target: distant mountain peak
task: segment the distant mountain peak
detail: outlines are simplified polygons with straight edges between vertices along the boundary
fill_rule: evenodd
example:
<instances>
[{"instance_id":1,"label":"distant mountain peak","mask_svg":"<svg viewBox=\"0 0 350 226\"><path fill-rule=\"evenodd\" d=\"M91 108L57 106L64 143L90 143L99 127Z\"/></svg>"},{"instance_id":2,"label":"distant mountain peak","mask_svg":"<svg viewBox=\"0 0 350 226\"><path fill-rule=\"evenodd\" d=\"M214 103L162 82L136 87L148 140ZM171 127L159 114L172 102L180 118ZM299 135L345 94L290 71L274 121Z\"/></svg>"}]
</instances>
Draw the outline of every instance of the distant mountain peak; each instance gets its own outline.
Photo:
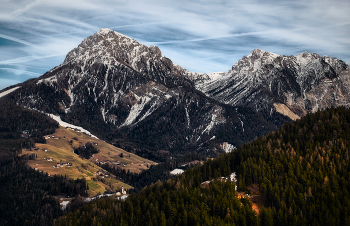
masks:
<instances>
[{"instance_id":1,"label":"distant mountain peak","mask_svg":"<svg viewBox=\"0 0 350 226\"><path fill-rule=\"evenodd\" d=\"M259 49L255 49L246 57L249 58L255 58L253 59L264 57L277 57L281 55L273 53L272 52L266 51Z\"/></svg>"},{"instance_id":2,"label":"distant mountain peak","mask_svg":"<svg viewBox=\"0 0 350 226\"><path fill-rule=\"evenodd\" d=\"M310 57L319 58L321 57L316 53L310 53L307 51L300 53L295 56L305 57L304 58Z\"/></svg>"},{"instance_id":3,"label":"distant mountain peak","mask_svg":"<svg viewBox=\"0 0 350 226\"><path fill-rule=\"evenodd\" d=\"M96 34L103 35L107 34L111 32L113 32L118 33L108 28L103 28L99 30L96 32Z\"/></svg>"},{"instance_id":4,"label":"distant mountain peak","mask_svg":"<svg viewBox=\"0 0 350 226\"><path fill-rule=\"evenodd\" d=\"M280 56L280 55L270 52L259 49L254 49L249 55L245 56L235 64L232 66L232 70L229 72L251 70L257 72L261 70L261 65L269 64L273 62L276 58Z\"/></svg>"},{"instance_id":5,"label":"distant mountain peak","mask_svg":"<svg viewBox=\"0 0 350 226\"><path fill-rule=\"evenodd\" d=\"M327 56L322 57L315 53L304 52L294 56L290 56L280 55L258 49L254 49L251 54L245 56L234 65L227 75L221 79L208 81L195 86L200 90L215 99L226 104L250 106L257 111L273 112L275 110L291 118L291 112L298 116L302 116L309 112L314 112L331 106L335 107L341 105L350 106L349 98L350 88L348 80L350 69L346 63L336 58L331 58Z\"/></svg>"},{"instance_id":6,"label":"distant mountain peak","mask_svg":"<svg viewBox=\"0 0 350 226\"><path fill-rule=\"evenodd\" d=\"M108 28L103 28L99 30L93 35L91 36L102 36L104 37L108 36L107 38L111 39L110 40L110 41L114 39L116 36L121 38L125 38L126 39L131 41L129 42L137 42L137 41L123 34L116 31L112 30Z\"/></svg>"},{"instance_id":7,"label":"distant mountain peak","mask_svg":"<svg viewBox=\"0 0 350 226\"><path fill-rule=\"evenodd\" d=\"M313 60L315 60L321 58L318 54L314 53L310 53L306 51L305 52L298 54L294 57L296 57L298 63L302 65L303 65ZM324 57L328 57L328 58L330 57L326 56Z\"/></svg>"}]
</instances>

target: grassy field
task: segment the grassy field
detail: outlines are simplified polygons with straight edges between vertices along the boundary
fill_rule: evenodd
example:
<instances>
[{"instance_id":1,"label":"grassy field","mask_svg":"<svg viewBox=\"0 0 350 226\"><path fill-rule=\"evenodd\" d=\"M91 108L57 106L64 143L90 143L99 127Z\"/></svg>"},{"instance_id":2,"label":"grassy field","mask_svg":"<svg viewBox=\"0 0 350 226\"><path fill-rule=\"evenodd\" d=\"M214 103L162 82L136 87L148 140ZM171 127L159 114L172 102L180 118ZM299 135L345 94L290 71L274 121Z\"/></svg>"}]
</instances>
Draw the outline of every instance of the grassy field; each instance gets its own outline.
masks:
<instances>
[{"instance_id":1,"label":"grassy field","mask_svg":"<svg viewBox=\"0 0 350 226\"><path fill-rule=\"evenodd\" d=\"M40 150L34 151L23 150L23 154L29 154L33 153L37 155L37 158L28 162L31 167L41 171L46 172L51 175L66 175L73 179L82 178L86 178L89 186L89 196L93 196L99 193L103 193L107 190L119 190L122 186L127 189L133 188L132 187L118 180L112 175L110 177L101 179L102 178L97 179L96 172L102 169L94 163L103 162L111 162L108 164L113 164L119 161L118 167L127 170L138 173L147 168L147 166L155 165L156 163L125 151L98 139L96 139L85 134L61 127L53 134L55 138L48 138L46 144L37 143L36 146ZM79 156L73 153L74 149L88 142L94 143L96 148L101 151L88 160L80 158ZM55 168L56 163L63 163L68 162L73 165ZM53 157L53 161L48 161L46 160ZM119 157L121 153L123 153L123 157Z\"/></svg>"}]
</instances>

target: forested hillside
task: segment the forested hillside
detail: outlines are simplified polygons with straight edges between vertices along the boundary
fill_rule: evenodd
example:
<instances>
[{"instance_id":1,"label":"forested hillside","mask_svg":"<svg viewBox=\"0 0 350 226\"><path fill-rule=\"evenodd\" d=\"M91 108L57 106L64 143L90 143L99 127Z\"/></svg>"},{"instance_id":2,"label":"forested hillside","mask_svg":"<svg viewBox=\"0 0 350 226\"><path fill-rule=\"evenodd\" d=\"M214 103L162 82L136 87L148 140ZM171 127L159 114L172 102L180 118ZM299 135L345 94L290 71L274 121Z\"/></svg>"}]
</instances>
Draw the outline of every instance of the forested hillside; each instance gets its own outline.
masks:
<instances>
[{"instance_id":1,"label":"forested hillside","mask_svg":"<svg viewBox=\"0 0 350 226\"><path fill-rule=\"evenodd\" d=\"M206 158L195 152L189 154L179 157L175 159L171 159L156 165L152 165L148 170L144 170L140 173L133 173L112 165L107 164L99 165L101 167L114 175L118 178L122 178L123 182L130 185L134 187L134 189L128 192L138 192L142 190L146 186L148 186L158 181L164 181L174 176L169 172L182 165L181 169L182 168L190 168L190 162L197 161L205 161Z\"/></svg>"},{"instance_id":2,"label":"forested hillside","mask_svg":"<svg viewBox=\"0 0 350 226\"><path fill-rule=\"evenodd\" d=\"M307 116L295 122L286 124L278 130L252 143L244 145L234 156L235 169L240 176L240 189L245 189L246 185L258 182L260 186L260 194L265 206L271 208L275 225L350 225L350 198L349 194L350 186L349 182L350 176L349 150L350 144L350 110L343 107L335 109L330 109Z\"/></svg>"},{"instance_id":3,"label":"forested hillside","mask_svg":"<svg viewBox=\"0 0 350 226\"><path fill-rule=\"evenodd\" d=\"M0 225L51 225L53 220L62 214L59 202L54 196L63 194L71 196L86 195L87 185L85 179L78 180L74 180L61 176L48 177L45 173L36 171L27 165L28 159L35 159L36 154L18 156L21 152L21 148L27 148L34 147L36 142L46 142L43 136L54 132L58 125L54 120L44 115L34 111L20 107L2 98L0 101Z\"/></svg>"},{"instance_id":4,"label":"forested hillside","mask_svg":"<svg viewBox=\"0 0 350 226\"><path fill-rule=\"evenodd\" d=\"M157 183L144 189L138 194L131 195L125 202L107 199L94 202L83 207L74 213L69 214L55 221L55 225L95 225L99 223L103 225L350 225L350 198L349 191L350 167L349 158L350 136L350 110L341 107L306 115L302 119L286 124L279 129L250 143L241 146L234 152L222 155L214 160L210 160L186 171L186 173L162 184ZM232 171L238 174L238 190L249 192L248 187L254 183L259 185L259 194L264 205L258 216L251 208L252 204L247 198L237 199L234 185L230 182L212 181L208 187L200 186L201 182L229 175Z\"/></svg>"},{"instance_id":5,"label":"forested hillside","mask_svg":"<svg viewBox=\"0 0 350 226\"><path fill-rule=\"evenodd\" d=\"M0 225L45 225L51 225L54 218L61 216L63 212L60 208L59 200L52 196L55 196L64 194L74 198L76 195L86 196L87 194L86 190L88 189L85 179L72 180L63 176L58 176L48 177L47 173L40 172L36 171L27 165L28 155L14 157L11 161L1 164L0 171Z\"/></svg>"},{"instance_id":6,"label":"forested hillside","mask_svg":"<svg viewBox=\"0 0 350 226\"><path fill-rule=\"evenodd\" d=\"M28 148L33 147L36 142L45 143L43 136L54 132L57 127L58 129L58 123L52 119L36 112L16 105L5 98L1 98L0 101L0 163L13 154L20 152L22 147Z\"/></svg>"}]
</instances>

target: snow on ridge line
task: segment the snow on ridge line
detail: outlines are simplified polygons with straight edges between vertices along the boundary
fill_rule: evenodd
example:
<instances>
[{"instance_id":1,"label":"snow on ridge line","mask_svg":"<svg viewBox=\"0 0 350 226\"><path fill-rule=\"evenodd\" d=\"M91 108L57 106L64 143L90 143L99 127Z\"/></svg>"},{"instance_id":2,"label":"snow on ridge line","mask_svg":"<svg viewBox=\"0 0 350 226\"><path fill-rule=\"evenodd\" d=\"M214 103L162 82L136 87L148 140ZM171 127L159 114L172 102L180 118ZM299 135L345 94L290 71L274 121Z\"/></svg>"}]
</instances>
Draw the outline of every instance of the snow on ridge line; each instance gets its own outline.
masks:
<instances>
[{"instance_id":1,"label":"snow on ridge line","mask_svg":"<svg viewBox=\"0 0 350 226\"><path fill-rule=\"evenodd\" d=\"M98 33L96 34L107 34L112 31L114 31L108 28L102 28L96 32Z\"/></svg>"},{"instance_id":2,"label":"snow on ridge line","mask_svg":"<svg viewBox=\"0 0 350 226\"><path fill-rule=\"evenodd\" d=\"M61 120L60 116L59 116L52 114L46 114L50 117L59 123L60 126L65 127L69 127L73 128L78 129L82 132L87 134L94 138L99 139L99 138L92 134L87 130L81 127L70 124Z\"/></svg>"},{"instance_id":3,"label":"snow on ridge line","mask_svg":"<svg viewBox=\"0 0 350 226\"><path fill-rule=\"evenodd\" d=\"M1 93L0 94L0 98L3 97L12 92L21 87L19 86L17 87L15 87Z\"/></svg>"},{"instance_id":4,"label":"snow on ridge line","mask_svg":"<svg viewBox=\"0 0 350 226\"><path fill-rule=\"evenodd\" d=\"M118 36L125 37L132 40L135 40L125 35L115 31L108 28L103 28L99 30L96 32L96 34L101 35L106 35L110 33L111 32L112 32Z\"/></svg>"}]
</instances>

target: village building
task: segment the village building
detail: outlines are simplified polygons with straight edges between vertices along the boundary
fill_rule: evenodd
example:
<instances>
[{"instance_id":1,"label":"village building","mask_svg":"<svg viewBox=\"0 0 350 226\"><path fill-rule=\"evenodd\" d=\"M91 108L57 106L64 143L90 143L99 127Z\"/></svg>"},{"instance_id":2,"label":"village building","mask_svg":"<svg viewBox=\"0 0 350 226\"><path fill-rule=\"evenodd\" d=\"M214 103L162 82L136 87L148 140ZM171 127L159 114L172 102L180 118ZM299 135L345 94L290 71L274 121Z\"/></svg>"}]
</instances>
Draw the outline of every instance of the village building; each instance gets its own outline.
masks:
<instances>
[{"instance_id":1,"label":"village building","mask_svg":"<svg viewBox=\"0 0 350 226\"><path fill-rule=\"evenodd\" d=\"M64 163L57 163L52 167L56 168L68 166L68 167L72 166L72 163L66 162L62 162Z\"/></svg>"},{"instance_id":2,"label":"village building","mask_svg":"<svg viewBox=\"0 0 350 226\"><path fill-rule=\"evenodd\" d=\"M125 187L122 186L122 192L120 192L124 195L126 195L127 194L127 190L123 188Z\"/></svg>"}]
</instances>

